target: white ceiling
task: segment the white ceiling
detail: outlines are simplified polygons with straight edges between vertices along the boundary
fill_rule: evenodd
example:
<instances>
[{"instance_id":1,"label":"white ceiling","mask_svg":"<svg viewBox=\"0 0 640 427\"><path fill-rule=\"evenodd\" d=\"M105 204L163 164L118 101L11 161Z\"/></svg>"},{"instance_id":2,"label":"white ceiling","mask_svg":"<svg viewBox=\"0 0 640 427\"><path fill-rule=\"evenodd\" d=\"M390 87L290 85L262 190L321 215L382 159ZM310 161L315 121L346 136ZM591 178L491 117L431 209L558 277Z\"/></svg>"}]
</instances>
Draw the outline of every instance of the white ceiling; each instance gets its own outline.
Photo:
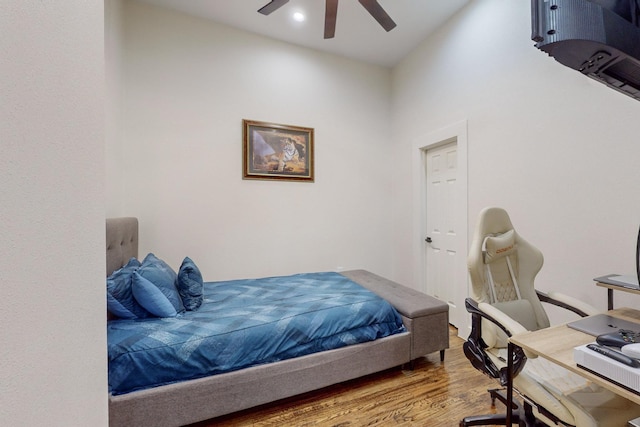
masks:
<instances>
[{"instance_id":1,"label":"white ceiling","mask_svg":"<svg viewBox=\"0 0 640 427\"><path fill-rule=\"evenodd\" d=\"M378 0L382 6L396 23L397 27L387 33L362 6L357 0L343 0L339 2L337 16L335 39L323 39L325 4L324 0L292 0L268 16L260 14L257 10L267 4L270 0L138 0L194 15L241 29L284 41L320 50L387 67L394 66L430 34L471 0ZM293 20L292 16L297 10L306 14L306 20L300 23Z\"/></svg>"}]
</instances>

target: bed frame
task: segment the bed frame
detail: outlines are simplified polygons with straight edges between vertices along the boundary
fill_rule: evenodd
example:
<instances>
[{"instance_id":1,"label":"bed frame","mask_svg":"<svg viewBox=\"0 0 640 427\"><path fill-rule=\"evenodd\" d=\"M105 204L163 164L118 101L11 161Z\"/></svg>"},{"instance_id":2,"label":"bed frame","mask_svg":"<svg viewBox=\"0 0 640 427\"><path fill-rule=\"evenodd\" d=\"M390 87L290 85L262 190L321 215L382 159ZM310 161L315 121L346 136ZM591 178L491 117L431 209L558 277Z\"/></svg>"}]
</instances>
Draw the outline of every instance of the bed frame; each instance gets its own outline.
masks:
<instances>
[{"instance_id":1,"label":"bed frame","mask_svg":"<svg viewBox=\"0 0 640 427\"><path fill-rule=\"evenodd\" d=\"M402 316L407 332L390 336L374 341L308 355L271 364L257 366L232 372L115 396L109 395L109 426L122 426L145 425L152 419L155 426L179 426L213 418L314 390L405 364L425 355L440 351L440 359L444 361L444 350L449 348L448 305L436 299L361 269L340 273L388 300ZM138 257L138 219L130 218L111 218L106 220L107 275L124 265L132 257Z\"/></svg>"}]
</instances>

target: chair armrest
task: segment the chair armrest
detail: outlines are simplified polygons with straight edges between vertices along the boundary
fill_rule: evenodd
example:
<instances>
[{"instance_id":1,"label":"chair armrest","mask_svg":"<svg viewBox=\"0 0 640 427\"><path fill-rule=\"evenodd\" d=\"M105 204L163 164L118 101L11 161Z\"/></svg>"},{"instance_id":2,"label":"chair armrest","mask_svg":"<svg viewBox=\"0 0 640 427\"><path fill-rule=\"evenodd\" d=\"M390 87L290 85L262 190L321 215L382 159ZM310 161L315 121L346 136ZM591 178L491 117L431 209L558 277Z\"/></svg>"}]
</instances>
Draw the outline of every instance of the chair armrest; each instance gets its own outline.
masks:
<instances>
[{"instance_id":1,"label":"chair armrest","mask_svg":"<svg viewBox=\"0 0 640 427\"><path fill-rule=\"evenodd\" d=\"M600 313L602 311L582 301L568 295L553 291L546 293L536 290L537 295L541 301L566 309L575 313L582 317L584 317Z\"/></svg>"},{"instance_id":2,"label":"chair armrest","mask_svg":"<svg viewBox=\"0 0 640 427\"><path fill-rule=\"evenodd\" d=\"M491 305L487 303L479 303L478 306L481 311L494 319L490 321L492 321L500 326L500 324L507 334L510 338L513 335L526 332L528 331L524 326L503 312L499 310Z\"/></svg>"},{"instance_id":3,"label":"chair armrest","mask_svg":"<svg viewBox=\"0 0 640 427\"><path fill-rule=\"evenodd\" d=\"M479 317L484 318L493 323L498 327L509 337L512 335L510 331L503 326L499 321L495 319L490 315L481 309L476 301L471 298L465 298L465 305L468 312L472 314L472 320L474 319L474 315Z\"/></svg>"},{"instance_id":4,"label":"chair armrest","mask_svg":"<svg viewBox=\"0 0 640 427\"><path fill-rule=\"evenodd\" d=\"M499 378L502 385L505 386L509 378L507 367L498 369L486 354L484 350L487 346L482 339L481 324L481 319L486 319L494 324L499 328L509 337L514 333L526 332L526 328L505 314L486 303L478 303L471 298L465 298L465 306L467 310L472 316L472 330L467 342L463 345L464 353L476 368L494 378ZM521 371L525 364L527 359L524 350L520 347L514 345L513 360L513 369L512 376L515 377ZM507 329L497 318L505 320L512 330ZM485 312L488 305L490 313Z\"/></svg>"}]
</instances>

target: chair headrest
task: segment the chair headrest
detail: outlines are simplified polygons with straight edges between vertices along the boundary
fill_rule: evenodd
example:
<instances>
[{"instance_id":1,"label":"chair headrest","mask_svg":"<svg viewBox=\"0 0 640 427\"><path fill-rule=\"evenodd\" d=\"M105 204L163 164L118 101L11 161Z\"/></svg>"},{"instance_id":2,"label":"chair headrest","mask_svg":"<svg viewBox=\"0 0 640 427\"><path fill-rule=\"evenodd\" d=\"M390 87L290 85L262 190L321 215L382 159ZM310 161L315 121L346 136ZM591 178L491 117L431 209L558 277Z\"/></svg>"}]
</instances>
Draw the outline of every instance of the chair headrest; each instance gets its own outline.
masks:
<instances>
[{"instance_id":1,"label":"chair headrest","mask_svg":"<svg viewBox=\"0 0 640 427\"><path fill-rule=\"evenodd\" d=\"M512 228L511 230L501 234L485 237L482 248L483 254L483 260L485 264L491 263L498 259L508 256L516 251L515 232Z\"/></svg>"}]
</instances>

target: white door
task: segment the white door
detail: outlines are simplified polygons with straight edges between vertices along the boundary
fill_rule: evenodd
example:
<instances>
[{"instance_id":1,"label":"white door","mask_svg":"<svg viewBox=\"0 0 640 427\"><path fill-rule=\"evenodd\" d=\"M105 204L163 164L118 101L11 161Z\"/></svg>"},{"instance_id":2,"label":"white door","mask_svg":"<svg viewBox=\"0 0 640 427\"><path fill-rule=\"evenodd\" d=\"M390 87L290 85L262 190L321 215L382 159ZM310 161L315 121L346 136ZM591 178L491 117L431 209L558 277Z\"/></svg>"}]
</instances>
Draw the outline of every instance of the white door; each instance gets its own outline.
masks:
<instances>
[{"instance_id":1,"label":"white door","mask_svg":"<svg viewBox=\"0 0 640 427\"><path fill-rule=\"evenodd\" d=\"M465 322L460 322L461 316L466 316L466 311L463 304L464 297L460 296L465 290L466 279L460 280L458 268L461 261L460 257L466 258L466 254L461 251L458 215L457 209L459 209L458 150L457 141L426 150L424 158L425 162L424 168L426 175L426 212L425 261L426 285L428 293L449 304L450 308L450 323L461 328Z\"/></svg>"},{"instance_id":2,"label":"white door","mask_svg":"<svg viewBox=\"0 0 640 427\"><path fill-rule=\"evenodd\" d=\"M418 137L413 143L413 175L415 204L413 217L415 234L414 245L414 275L420 290L430 295L435 295L449 304L449 322L458 328L458 336L465 338L469 335L470 327L470 316L465 310L464 299L468 295L469 279L467 266L468 238L468 145L467 122L463 120ZM425 241L428 236L432 242Z\"/></svg>"}]
</instances>

